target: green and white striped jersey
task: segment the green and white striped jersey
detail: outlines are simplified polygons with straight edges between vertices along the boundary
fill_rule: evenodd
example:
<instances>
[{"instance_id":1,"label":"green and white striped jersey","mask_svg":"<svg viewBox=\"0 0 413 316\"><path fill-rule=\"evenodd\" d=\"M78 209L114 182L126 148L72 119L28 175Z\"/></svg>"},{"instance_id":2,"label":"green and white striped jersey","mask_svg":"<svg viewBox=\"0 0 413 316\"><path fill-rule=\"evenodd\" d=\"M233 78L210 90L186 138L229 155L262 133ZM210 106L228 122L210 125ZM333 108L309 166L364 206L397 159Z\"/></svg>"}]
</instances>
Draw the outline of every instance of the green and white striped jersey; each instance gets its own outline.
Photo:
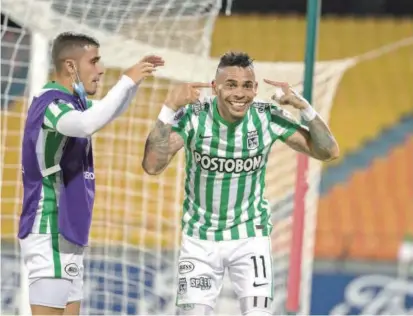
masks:
<instances>
[{"instance_id":1,"label":"green and white striped jersey","mask_svg":"<svg viewBox=\"0 0 413 316\"><path fill-rule=\"evenodd\" d=\"M68 137L61 134L56 131L56 125L60 118L67 112L74 110L74 105L63 103L51 103L46 109L43 125L38 137L36 145L36 155L41 169L43 170L58 164L63 153L63 149ZM38 206L35 221L32 230L33 233L40 233L45 234L54 233L58 233L58 224L57 219L58 203L61 180L60 173L55 173L43 178L42 183L42 187L41 198ZM52 89L59 90L67 93L71 92L56 82L48 82L36 96L39 96L45 92ZM88 100L88 106L92 106L92 102Z\"/></svg>"},{"instance_id":2,"label":"green and white striped jersey","mask_svg":"<svg viewBox=\"0 0 413 316\"><path fill-rule=\"evenodd\" d=\"M266 167L269 152L273 143L278 139L283 141L295 132L300 126L288 112L273 104L255 101L250 107L243 120L232 124L225 121L218 113L216 97L206 97L202 103L189 105L176 114L173 130L181 135L185 142L186 169L185 196L183 207L182 227L184 234L205 240L235 240L249 237L270 235L272 227L269 204L264 196Z\"/></svg>"}]
</instances>

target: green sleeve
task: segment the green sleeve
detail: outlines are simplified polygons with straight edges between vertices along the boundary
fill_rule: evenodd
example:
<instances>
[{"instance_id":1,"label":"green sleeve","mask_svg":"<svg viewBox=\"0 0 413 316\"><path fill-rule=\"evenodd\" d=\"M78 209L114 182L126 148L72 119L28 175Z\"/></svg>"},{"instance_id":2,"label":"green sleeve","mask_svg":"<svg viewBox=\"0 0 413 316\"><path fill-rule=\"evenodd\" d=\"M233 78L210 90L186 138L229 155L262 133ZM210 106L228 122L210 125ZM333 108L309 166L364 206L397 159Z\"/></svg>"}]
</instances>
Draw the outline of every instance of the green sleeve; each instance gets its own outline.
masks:
<instances>
[{"instance_id":1,"label":"green sleeve","mask_svg":"<svg viewBox=\"0 0 413 316\"><path fill-rule=\"evenodd\" d=\"M173 131L179 134L185 141L186 142L189 136L191 128L191 118L192 108L189 106L185 106L187 107L182 108L176 113L174 118L174 122L172 126L172 131Z\"/></svg>"},{"instance_id":2,"label":"green sleeve","mask_svg":"<svg viewBox=\"0 0 413 316\"><path fill-rule=\"evenodd\" d=\"M304 127L287 111L279 107L280 106L273 105L270 110L270 115L271 119L270 126L270 132L274 140L275 139L279 139L284 142L285 142L287 138L294 134L297 130Z\"/></svg>"}]
</instances>

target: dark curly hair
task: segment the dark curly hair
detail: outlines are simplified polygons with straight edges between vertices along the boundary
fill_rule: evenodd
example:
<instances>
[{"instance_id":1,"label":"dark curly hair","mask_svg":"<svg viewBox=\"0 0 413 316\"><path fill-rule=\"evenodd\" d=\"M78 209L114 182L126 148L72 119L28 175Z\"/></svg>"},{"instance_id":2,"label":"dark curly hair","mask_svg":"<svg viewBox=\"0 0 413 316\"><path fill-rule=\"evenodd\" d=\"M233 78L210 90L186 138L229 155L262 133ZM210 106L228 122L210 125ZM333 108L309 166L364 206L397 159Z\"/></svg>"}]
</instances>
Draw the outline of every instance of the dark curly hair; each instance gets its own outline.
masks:
<instances>
[{"instance_id":1,"label":"dark curly hair","mask_svg":"<svg viewBox=\"0 0 413 316\"><path fill-rule=\"evenodd\" d=\"M230 51L232 52L228 52L221 56L220 61L218 65L218 69L231 66L236 66L244 68L249 67L253 67L253 60L247 53L243 52L234 52Z\"/></svg>"}]
</instances>

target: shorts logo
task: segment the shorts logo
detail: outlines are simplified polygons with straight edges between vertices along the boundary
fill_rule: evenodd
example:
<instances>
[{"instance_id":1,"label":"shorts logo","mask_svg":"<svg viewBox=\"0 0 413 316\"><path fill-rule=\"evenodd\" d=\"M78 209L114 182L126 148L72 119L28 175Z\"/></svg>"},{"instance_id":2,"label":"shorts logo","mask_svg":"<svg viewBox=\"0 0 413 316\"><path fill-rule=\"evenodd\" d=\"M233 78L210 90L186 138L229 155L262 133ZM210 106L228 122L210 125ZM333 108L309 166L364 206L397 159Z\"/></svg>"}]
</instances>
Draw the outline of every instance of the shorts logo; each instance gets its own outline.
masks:
<instances>
[{"instance_id":1,"label":"shorts logo","mask_svg":"<svg viewBox=\"0 0 413 316\"><path fill-rule=\"evenodd\" d=\"M193 304L183 304L180 306L183 310L188 311L194 309L195 305Z\"/></svg>"},{"instance_id":2,"label":"shorts logo","mask_svg":"<svg viewBox=\"0 0 413 316\"><path fill-rule=\"evenodd\" d=\"M253 287L258 287L263 286L268 284L268 282L262 283L258 283L254 282L253 285Z\"/></svg>"},{"instance_id":3,"label":"shorts logo","mask_svg":"<svg viewBox=\"0 0 413 316\"><path fill-rule=\"evenodd\" d=\"M190 272L194 270L194 266L195 267L193 263L188 261L183 261L179 263L179 274L185 274Z\"/></svg>"},{"instance_id":4,"label":"shorts logo","mask_svg":"<svg viewBox=\"0 0 413 316\"><path fill-rule=\"evenodd\" d=\"M95 174L92 172L85 171L84 174L84 178L87 180L95 180Z\"/></svg>"},{"instance_id":5,"label":"shorts logo","mask_svg":"<svg viewBox=\"0 0 413 316\"><path fill-rule=\"evenodd\" d=\"M74 277L79 275L79 270L78 266L74 263L69 263L71 264L66 265L64 269L67 274Z\"/></svg>"},{"instance_id":6,"label":"shorts logo","mask_svg":"<svg viewBox=\"0 0 413 316\"><path fill-rule=\"evenodd\" d=\"M193 288L198 288L202 290L207 290L211 289L211 278L207 277L201 277L197 278L190 278L190 286Z\"/></svg>"},{"instance_id":7,"label":"shorts logo","mask_svg":"<svg viewBox=\"0 0 413 316\"><path fill-rule=\"evenodd\" d=\"M179 278L178 289L178 294L181 295L185 294L187 291L187 283L186 278Z\"/></svg>"},{"instance_id":8,"label":"shorts logo","mask_svg":"<svg viewBox=\"0 0 413 316\"><path fill-rule=\"evenodd\" d=\"M248 132L247 137L247 147L249 150L256 149L258 146L258 134L256 130L254 131Z\"/></svg>"}]
</instances>

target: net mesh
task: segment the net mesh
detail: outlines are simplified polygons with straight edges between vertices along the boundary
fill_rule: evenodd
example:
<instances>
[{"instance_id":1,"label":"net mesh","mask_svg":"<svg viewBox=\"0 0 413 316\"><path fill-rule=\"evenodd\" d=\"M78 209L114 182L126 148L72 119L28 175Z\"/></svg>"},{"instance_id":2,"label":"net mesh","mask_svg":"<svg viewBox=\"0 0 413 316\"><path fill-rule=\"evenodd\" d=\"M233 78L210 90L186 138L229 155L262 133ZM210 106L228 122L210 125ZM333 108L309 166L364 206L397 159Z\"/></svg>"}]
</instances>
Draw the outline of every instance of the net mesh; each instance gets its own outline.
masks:
<instances>
[{"instance_id":1,"label":"net mesh","mask_svg":"<svg viewBox=\"0 0 413 316\"><path fill-rule=\"evenodd\" d=\"M95 173L97 181L97 190L93 222L91 245L86 256L85 293L84 313L92 314L169 314L174 312L176 265L180 239L180 220L184 175L184 158L182 152L177 155L164 173L157 177L146 176L140 166L145 140L156 119L165 96L171 85L180 81L210 81L215 72L217 60L209 57L212 30L221 5L219 0L146 0L77 1L51 0L3 0L2 11L24 28L2 27L2 76L1 151L2 261L13 263L15 268L2 268L2 312L13 312L19 308L19 270L18 266L19 250L16 235L22 197L20 166L20 146L30 90L28 79L32 34L36 32L51 41L59 32L71 30L91 34L101 42L101 55L107 69L97 98L102 97L121 75L121 69L131 65L147 52L161 54L166 61L166 67L158 72L156 77L145 81L138 94L126 113L94 136ZM272 150L267 169L267 193L274 212L273 248L276 283L274 310L282 314L286 291L286 278L289 262L292 214L296 169L296 155L283 144L276 144ZM308 176L309 188L306 198L306 230L304 236L302 276L303 311L308 310L309 290L313 257L315 217L317 207L320 164L311 160ZM351 63L347 60L317 63L313 96L317 111L327 120L335 91L342 74ZM258 82L277 74L277 80L290 82L300 92L302 88L303 63L273 63L256 61L255 66ZM218 313L238 313L238 304L227 280L218 307ZM261 83L258 97L268 101L273 91Z\"/></svg>"}]
</instances>

